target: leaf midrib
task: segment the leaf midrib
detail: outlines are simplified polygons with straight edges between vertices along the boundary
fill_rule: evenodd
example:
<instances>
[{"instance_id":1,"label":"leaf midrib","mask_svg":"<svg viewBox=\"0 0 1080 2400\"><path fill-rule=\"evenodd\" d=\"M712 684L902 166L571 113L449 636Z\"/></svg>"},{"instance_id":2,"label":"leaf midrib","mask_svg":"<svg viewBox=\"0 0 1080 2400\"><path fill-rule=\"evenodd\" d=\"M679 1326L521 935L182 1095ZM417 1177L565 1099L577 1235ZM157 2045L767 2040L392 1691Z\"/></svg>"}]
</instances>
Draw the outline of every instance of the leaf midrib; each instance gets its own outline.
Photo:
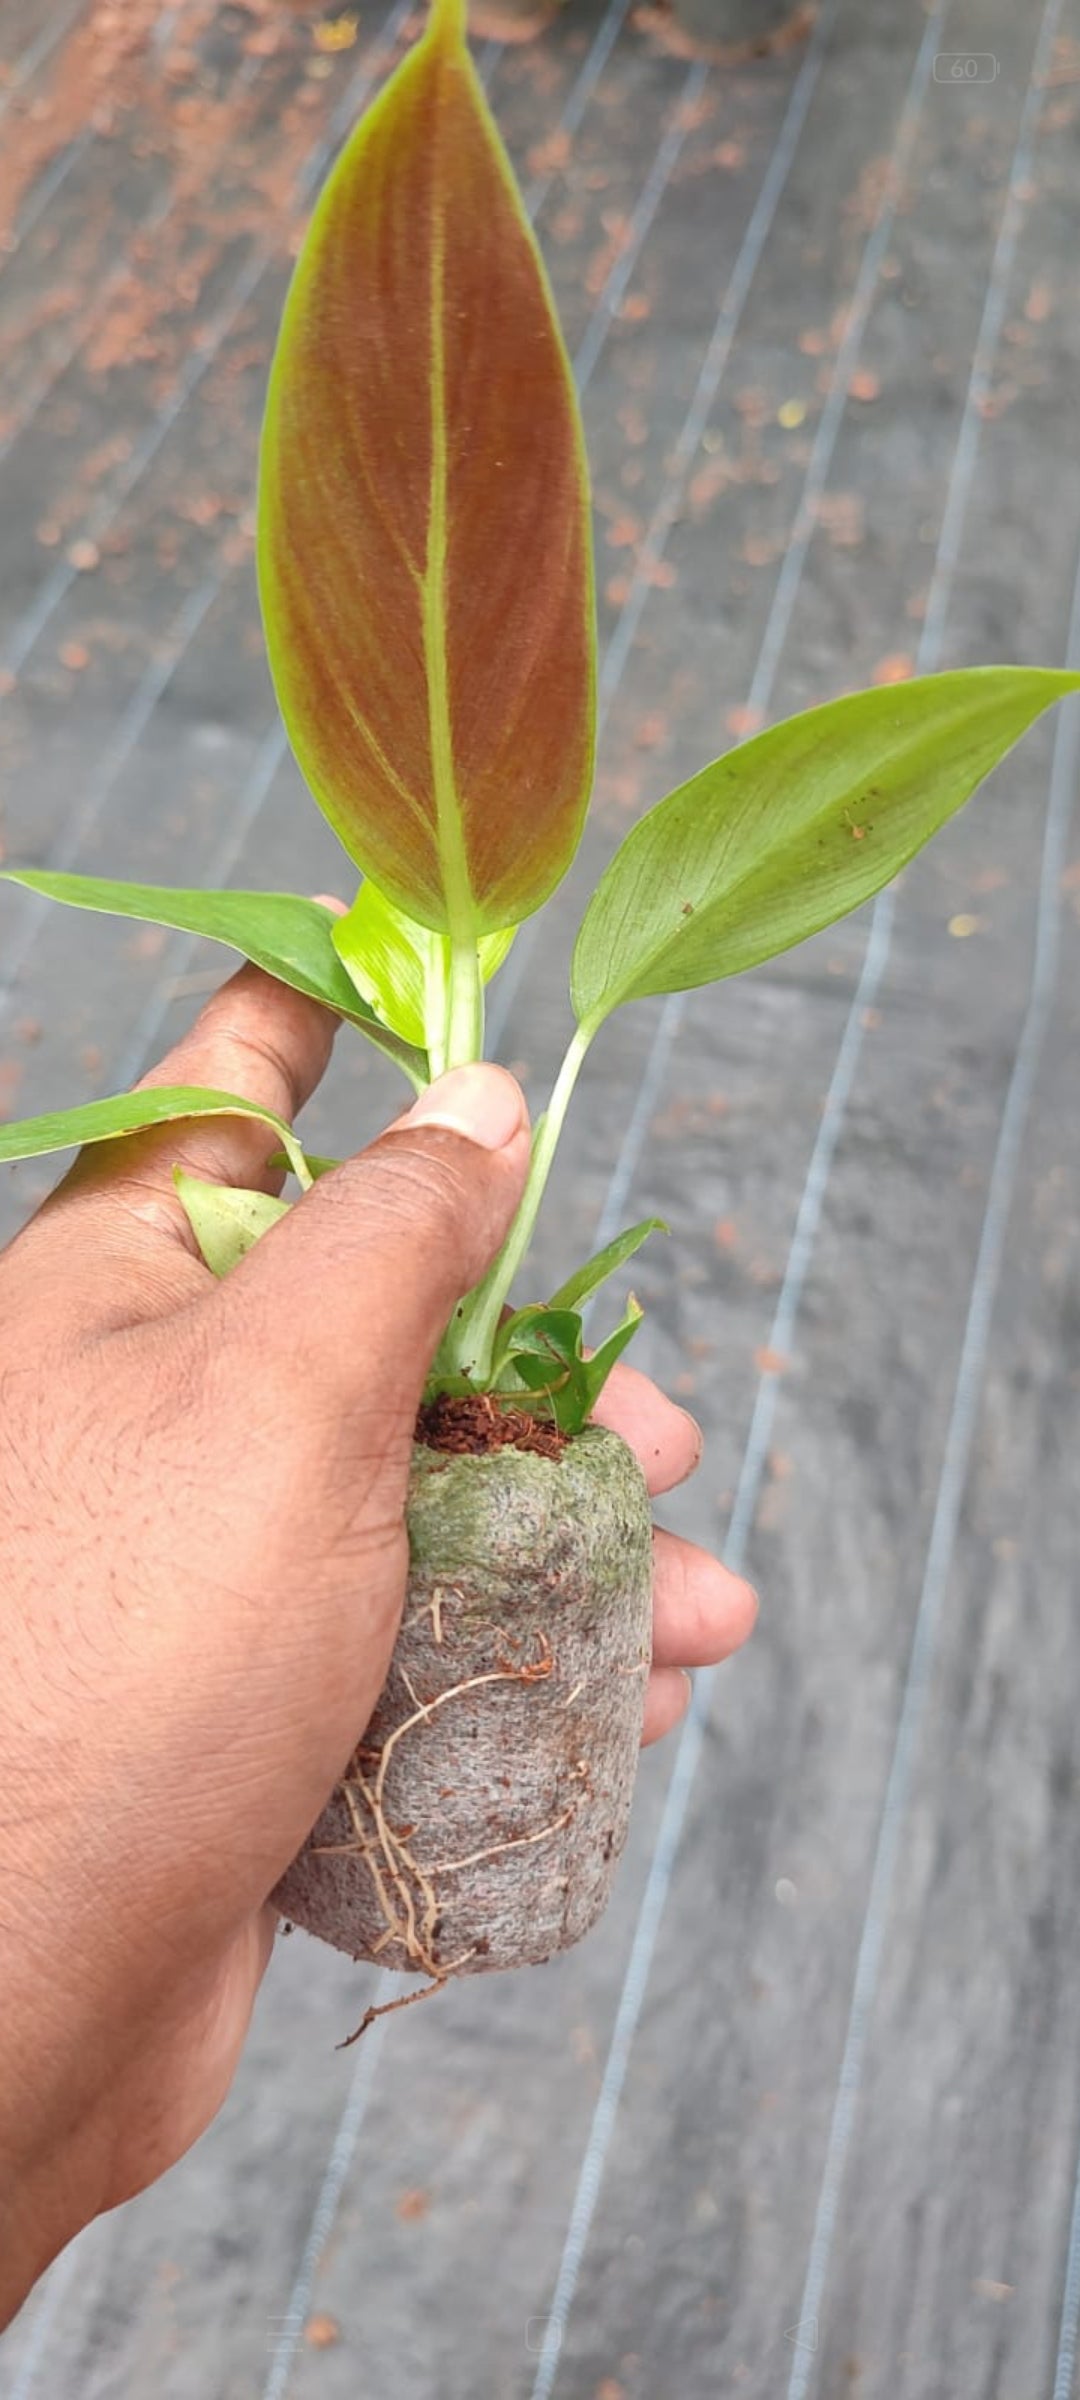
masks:
<instances>
[{"instance_id":1,"label":"leaf midrib","mask_svg":"<svg viewBox=\"0 0 1080 2400\"><path fill-rule=\"evenodd\" d=\"M421 601L429 715L429 737L436 819L436 838L442 865L450 939L468 939L472 931L473 907L455 775L448 678L446 587L448 551L448 432L446 414L445 301L445 223L436 193L432 213L430 306L431 330L430 487L425 565L421 579Z\"/></svg>"}]
</instances>

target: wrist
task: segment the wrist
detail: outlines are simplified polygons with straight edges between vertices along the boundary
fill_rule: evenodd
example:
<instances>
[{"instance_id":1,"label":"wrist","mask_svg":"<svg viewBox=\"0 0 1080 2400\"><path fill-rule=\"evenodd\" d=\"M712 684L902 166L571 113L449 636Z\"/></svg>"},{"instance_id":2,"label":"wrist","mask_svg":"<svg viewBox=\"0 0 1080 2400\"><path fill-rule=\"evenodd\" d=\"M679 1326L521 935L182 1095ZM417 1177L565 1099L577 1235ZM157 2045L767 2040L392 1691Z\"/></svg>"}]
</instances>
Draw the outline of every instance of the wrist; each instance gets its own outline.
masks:
<instances>
[{"instance_id":1,"label":"wrist","mask_svg":"<svg viewBox=\"0 0 1080 2400\"><path fill-rule=\"evenodd\" d=\"M96 2216L124 2195L116 2186L114 2156L117 2132L100 2077L100 2043L87 2023L78 2028L85 2066L80 2074L57 2021L42 2009L33 2027L11 2015L0 2037L0 2328L10 2321L54 2258Z\"/></svg>"},{"instance_id":2,"label":"wrist","mask_svg":"<svg viewBox=\"0 0 1080 2400\"><path fill-rule=\"evenodd\" d=\"M85 2216L73 2205L73 2194L65 2187L67 2179L57 2173L51 2161L39 2160L32 2165L5 2157L0 2158L0 2331L10 2323L47 2267L81 2228Z\"/></svg>"},{"instance_id":3,"label":"wrist","mask_svg":"<svg viewBox=\"0 0 1080 2400\"><path fill-rule=\"evenodd\" d=\"M65 1985L54 1950L37 1943L26 1925L21 1953L12 1960L0 2035L0 2327L13 2317L46 2267L104 2203L101 2145L95 2126L94 2082L99 2044L94 2027Z\"/></svg>"}]
</instances>

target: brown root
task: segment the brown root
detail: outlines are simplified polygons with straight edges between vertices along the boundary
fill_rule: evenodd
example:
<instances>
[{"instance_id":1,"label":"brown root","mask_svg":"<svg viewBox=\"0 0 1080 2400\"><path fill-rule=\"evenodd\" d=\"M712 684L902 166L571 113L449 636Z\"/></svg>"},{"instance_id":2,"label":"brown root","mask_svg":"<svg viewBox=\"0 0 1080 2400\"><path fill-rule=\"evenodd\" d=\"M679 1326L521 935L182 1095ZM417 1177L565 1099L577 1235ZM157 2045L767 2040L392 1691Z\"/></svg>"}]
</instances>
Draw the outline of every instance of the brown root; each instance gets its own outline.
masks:
<instances>
[{"instance_id":1,"label":"brown root","mask_svg":"<svg viewBox=\"0 0 1080 2400\"><path fill-rule=\"evenodd\" d=\"M455 1969L446 1969L421 1989L400 1995L389 2001L369 2006L359 2024L353 2032L335 2046L340 2051L356 2043L375 2021L433 1996L445 1987ZM459 1970L467 1962L463 1960L458 1962Z\"/></svg>"},{"instance_id":2,"label":"brown root","mask_svg":"<svg viewBox=\"0 0 1080 2400\"><path fill-rule=\"evenodd\" d=\"M379 1751L376 1777L372 1785L363 1771L364 1745L358 1749L338 1789L348 1811L355 1837L351 1842L313 1846L313 1856L360 1856L371 1875L385 1928L378 1947L400 1942L411 1966L430 1977L435 1989L465 1965L465 1959L440 1967L432 1952L440 1912L432 1878L456 1874L497 1856L551 1839L573 1819L574 1807L536 1832L487 1846L456 1860L421 1865L407 1845L416 1832L411 1826L404 1835L389 1824L384 1805L386 1778L393 1752L404 1737L446 1705L491 1684L507 1682L528 1685L547 1680L554 1669L550 1649L541 1634L541 1657L518 1667L506 1664L448 1687L426 1702L419 1699L406 1673L402 1676L414 1702L414 1713L396 1724ZM373 1844L359 1803L366 1808L374 1836Z\"/></svg>"}]
</instances>

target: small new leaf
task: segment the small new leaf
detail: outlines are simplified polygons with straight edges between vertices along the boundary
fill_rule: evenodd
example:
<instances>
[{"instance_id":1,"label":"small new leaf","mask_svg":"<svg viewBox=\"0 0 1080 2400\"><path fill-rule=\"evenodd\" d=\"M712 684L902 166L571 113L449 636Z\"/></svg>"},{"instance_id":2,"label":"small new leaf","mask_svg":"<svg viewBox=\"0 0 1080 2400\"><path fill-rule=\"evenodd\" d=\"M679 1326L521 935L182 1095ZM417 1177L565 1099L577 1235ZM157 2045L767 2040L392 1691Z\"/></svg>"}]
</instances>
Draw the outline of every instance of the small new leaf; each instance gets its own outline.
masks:
<instances>
[{"instance_id":1,"label":"small new leaf","mask_svg":"<svg viewBox=\"0 0 1080 2400\"><path fill-rule=\"evenodd\" d=\"M583 1330L580 1316L574 1311L556 1311L537 1305L524 1308L508 1320L494 1358L493 1387L552 1420L568 1435L582 1429L590 1409L583 1351Z\"/></svg>"},{"instance_id":2,"label":"small new leaf","mask_svg":"<svg viewBox=\"0 0 1080 2400\"><path fill-rule=\"evenodd\" d=\"M617 1237L565 1282L552 1297L550 1307L555 1310L580 1308L606 1280L639 1251L646 1240L655 1232L668 1233L670 1229L664 1221L654 1217L640 1222Z\"/></svg>"},{"instance_id":3,"label":"small new leaf","mask_svg":"<svg viewBox=\"0 0 1080 2400\"><path fill-rule=\"evenodd\" d=\"M173 1170L173 1181L205 1264L218 1278L227 1275L273 1225L289 1212L290 1203L259 1191L221 1185L197 1179L178 1167Z\"/></svg>"},{"instance_id":4,"label":"small new leaf","mask_svg":"<svg viewBox=\"0 0 1080 2400\"><path fill-rule=\"evenodd\" d=\"M449 953L448 939L406 915L367 879L348 913L333 923L333 947L359 995L396 1034L421 1050L437 1050L445 1007ZM479 938L478 951L482 978L486 984L503 963L517 930L510 927Z\"/></svg>"},{"instance_id":5,"label":"small new leaf","mask_svg":"<svg viewBox=\"0 0 1080 2400\"><path fill-rule=\"evenodd\" d=\"M625 1316L619 1326L597 1348L586 1362L586 1372L590 1414L613 1368L625 1351L642 1321L643 1311L632 1293L628 1299Z\"/></svg>"},{"instance_id":6,"label":"small new leaf","mask_svg":"<svg viewBox=\"0 0 1080 2400\"><path fill-rule=\"evenodd\" d=\"M571 990L580 1024L591 1032L623 1001L696 987L744 970L818 932L880 890L967 799L1044 709L1080 686L1080 676L1056 671L993 666L949 673L861 692L789 719L735 749L664 799L628 835L608 867L585 914L574 953Z\"/></svg>"},{"instance_id":7,"label":"small new leaf","mask_svg":"<svg viewBox=\"0 0 1080 2400\"><path fill-rule=\"evenodd\" d=\"M520 1403L548 1416L568 1435L581 1431L590 1416L611 1371L641 1322L642 1310L632 1295L623 1321L596 1351L586 1356L581 1315L576 1310L558 1306L530 1305L514 1313L502 1326L495 1351L490 1388L520 1398Z\"/></svg>"}]
</instances>

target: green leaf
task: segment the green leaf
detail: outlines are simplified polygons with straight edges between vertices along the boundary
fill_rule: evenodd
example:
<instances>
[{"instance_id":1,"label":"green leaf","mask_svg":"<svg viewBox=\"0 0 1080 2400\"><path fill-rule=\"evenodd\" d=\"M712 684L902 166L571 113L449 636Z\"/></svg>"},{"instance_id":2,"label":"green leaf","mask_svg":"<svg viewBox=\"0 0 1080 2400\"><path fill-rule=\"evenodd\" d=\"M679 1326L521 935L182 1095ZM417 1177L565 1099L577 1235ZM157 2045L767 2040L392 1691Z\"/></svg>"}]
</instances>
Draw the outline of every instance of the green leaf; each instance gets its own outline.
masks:
<instances>
[{"instance_id":1,"label":"green leaf","mask_svg":"<svg viewBox=\"0 0 1080 2400\"><path fill-rule=\"evenodd\" d=\"M634 1255L654 1232L668 1233L670 1229L664 1221L654 1217L637 1224L617 1237L565 1282L552 1297L550 1307L555 1310L578 1308L613 1274Z\"/></svg>"},{"instance_id":2,"label":"green leaf","mask_svg":"<svg viewBox=\"0 0 1080 2400\"><path fill-rule=\"evenodd\" d=\"M489 982L503 964L510 951L518 930L517 926L509 926L480 937L478 947L479 960L482 978L485 985Z\"/></svg>"},{"instance_id":3,"label":"green leaf","mask_svg":"<svg viewBox=\"0 0 1080 2400\"><path fill-rule=\"evenodd\" d=\"M238 1114L259 1120L275 1133L291 1168L305 1188L311 1183L301 1146L286 1122L272 1111L237 1095L194 1087L151 1087L0 1127L0 1164L119 1138L170 1122Z\"/></svg>"},{"instance_id":4,"label":"green leaf","mask_svg":"<svg viewBox=\"0 0 1080 2400\"><path fill-rule=\"evenodd\" d=\"M506 1395L524 1386L535 1402L541 1402L562 1431L571 1434L580 1431L590 1416L611 1371L643 1319L641 1308L631 1295L622 1324L588 1357L584 1351L582 1317L574 1310L532 1304L516 1312L501 1328L495 1355L491 1388Z\"/></svg>"},{"instance_id":5,"label":"green leaf","mask_svg":"<svg viewBox=\"0 0 1080 2400\"><path fill-rule=\"evenodd\" d=\"M92 911L155 923L225 943L280 981L331 1008L354 1023L401 1066L417 1089L427 1080L426 1058L377 1021L368 1002L360 998L336 955L332 935L337 918L318 902L295 895L254 892L183 890L44 871L9 870L3 878L61 902Z\"/></svg>"},{"instance_id":6,"label":"green leaf","mask_svg":"<svg viewBox=\"0 0 1080 2400\"><path fill-rule=\"evenodd\" d=\"M524 1390L544 1404L544 1410L565 1433L580 1431L587 1418L590 1402L582 1345L582 1322L577 1312L553 1310L533 1304L516 1312L503 1326L496 1349L491 1388L506 1394Z\"/></svg>"},{"instance_id":7,"label":"green leaf","mask_svg":"<svg viewBox=\"0 0 1080 2400\"><path fill-rule=\"evenodd\" d=\"M501 1325L494 1349L492 1369L493 1377L497 1379L506 1365L519 1356L532 1356L547 1359L554 1355L567 1362L577 1359L582 1332L582 1321L577 1311L557 1310L544 1303L532 1303L514 1311Z\"/></svg>"},{"instance_id":8,"label":"green leaf","mask_svg":"<svg viewBox=\"0 0 1080 2400\"><path fill-rule=\"evenodd\" d=\"M222 1185L197 1179L178 1167L173 1172L174 1183L206 1266L219 1278L228 1274L274 1224L289 1213L290 1203L257 1190Z\"/></svg>"},{"instance_id":9,"label":"green leaf","mask_svg":"<svg viewBox=\"0 0 1080 2400\"><path fill-rule=\"evenodd\" d=\"M348 914L334 921L331 937L335 951L360 996L396 1034L423 1051L434 1047L445 1005L449 956L448 939L413 920L367 879ZM517 930L512 927L479 938L478 949L482 978L486 984L505 959Z\"/></svg>"},{"instance_id":10,"label":"green leaf","mask_svg":"<svg viewBox=\"0 0 1080 2400\"><path fill-rule=\"evenodd\" d=\"M579 1021L590 1033L623 1001L691 988L742 971L818 932L880 890L963 803L1045 708L1080 687L1080 675L994 666L949 673L862 692L787 720L743 744L668 796L632 830L609 865L585 914L574 953L571 989Z\"/></svg>"},{"instance_id":11,"label":"green leaf","mask_svg":"<svg viewBox=\"0 0 1080 2400\"><path fill-rule=\"evenodd\" d=\"M312 1184L344 1163L341 1159L320 1156L305 1152L304 1156L308 1180ZM268 1163L270 1169L291 1170L291 1162L284 1152L273 1154Z\"/></svg>"},{"instance_id":12,"label":"green leaf","mask_svg":"<svg viewBox=\"0 0 1080 2400\"><path fill-rule=\"evenodd\" d=\"M585 1363L590 1413L593 1409L612 1370L628 1346L642 1320L643 1312L635 1297L631 1294L628 1299L626 1313L621 1323L593 1353Z\"/></svg>"}]
</instances>

